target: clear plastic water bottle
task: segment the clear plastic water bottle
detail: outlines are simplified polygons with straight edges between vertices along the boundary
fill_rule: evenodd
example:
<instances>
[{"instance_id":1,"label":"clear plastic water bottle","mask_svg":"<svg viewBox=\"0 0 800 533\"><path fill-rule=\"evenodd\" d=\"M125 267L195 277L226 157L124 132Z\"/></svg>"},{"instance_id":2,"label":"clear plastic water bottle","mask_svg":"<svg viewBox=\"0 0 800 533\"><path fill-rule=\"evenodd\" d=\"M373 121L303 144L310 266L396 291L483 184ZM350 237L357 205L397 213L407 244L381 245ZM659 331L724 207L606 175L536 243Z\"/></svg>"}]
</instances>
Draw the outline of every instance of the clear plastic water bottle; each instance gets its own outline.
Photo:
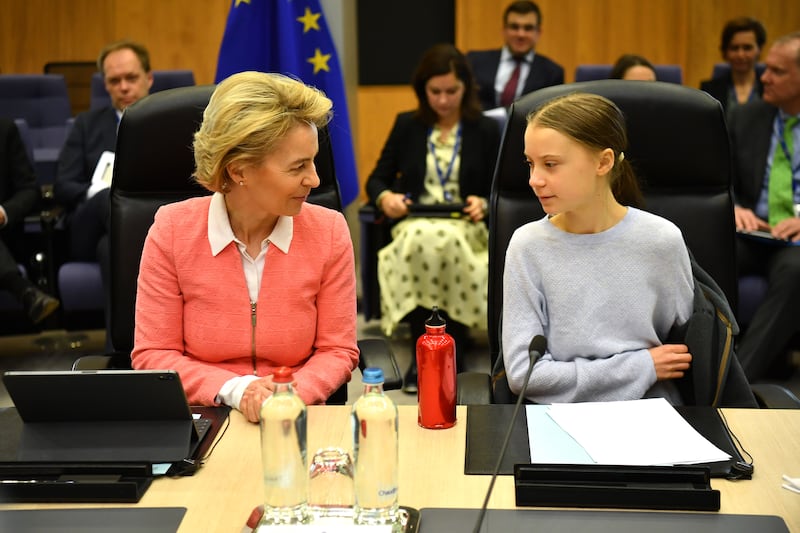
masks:
<instances>
[{"instance_id":1,"label":"clear plastic water bottle","mask_svg":"<svg viewBox=\"0 0 800 533\"><path fill-rule=\"evenodd\" d=\"M265 495L265 504L262 524L299 524L306 523L310 517L307 505L307 486L308 480L306 450L306 407L302 400L295 394L292 386L293 374L291 368L281 367L273 374L274 392L261 406L260 416L261 449Z\"/></svg>"},{"instance_id":2,"label":"clear plastic water bottle","mask_svg":"<svg viewBox=\"0 0 800 533\"><path fill-rule=\"evenodd\" d=\"M354 404L352 414L355 472L354 476L355 498L355 523L372 525L396 523L398 515L398 413L397 408L391 399L384 395L383 386L384 378L382 369L377 368L366 368L363 373L364 393Z\"/></svg>"}]
</instances>

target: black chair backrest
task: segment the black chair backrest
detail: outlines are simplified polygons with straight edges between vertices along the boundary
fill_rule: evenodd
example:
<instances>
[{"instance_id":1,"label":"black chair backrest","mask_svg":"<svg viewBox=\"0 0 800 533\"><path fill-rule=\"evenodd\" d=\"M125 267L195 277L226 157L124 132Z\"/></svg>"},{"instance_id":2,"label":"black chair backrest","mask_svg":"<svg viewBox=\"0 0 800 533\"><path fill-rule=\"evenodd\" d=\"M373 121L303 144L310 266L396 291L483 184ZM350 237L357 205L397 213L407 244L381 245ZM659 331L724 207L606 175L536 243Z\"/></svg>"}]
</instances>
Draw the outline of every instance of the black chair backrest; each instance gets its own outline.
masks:
<instances>
[{"instance_id":1,"label":"black chair backrest","mask_svg":"<svg viewBox=\"0 0 800 533\"><path fill-rule=\"evenodd\" d=\"M550 87L528 94L513 104L499 152L490 201L488 334L493 363L499 354L498 330L503 298L502 281L506 248L515 228L545 215L528 184L529 170L524 158L524 132L529 114L543 103L555 97L575 92L587 92L601 95L615 102L625 115L628 129L629 147L624 154L636 170L645 198L645 209L671 220L682 230L685 241L699 263L720 285L732 306L736 303L735 233L731 192L730 147L722 108L717 101L702 91L670 83L614 80L602 80Z\"/></svg>"},{"instance_id":2,"label":"black chair backrest","mask_svg":"<svg viewBox=\"0 0 800 533\"><path fill-rule=\"evenodd\" d=\"M136 288L142 250L144 242L157 210L161 205L211 193L195 182L191 176L194 170L193 136L201 124L203 112L215 87L214 84L171 89L152 94L133 105L125 111L119 127L111 195L110 249L112 302L111 307L111 334L113 347L118 352L131 353L133 346ZM333 164L333 157L326 127L319 132L320 149L315 162L321 185L312 191L308 201L341 211L341 200Z\"/></svg>"}]
</instances>

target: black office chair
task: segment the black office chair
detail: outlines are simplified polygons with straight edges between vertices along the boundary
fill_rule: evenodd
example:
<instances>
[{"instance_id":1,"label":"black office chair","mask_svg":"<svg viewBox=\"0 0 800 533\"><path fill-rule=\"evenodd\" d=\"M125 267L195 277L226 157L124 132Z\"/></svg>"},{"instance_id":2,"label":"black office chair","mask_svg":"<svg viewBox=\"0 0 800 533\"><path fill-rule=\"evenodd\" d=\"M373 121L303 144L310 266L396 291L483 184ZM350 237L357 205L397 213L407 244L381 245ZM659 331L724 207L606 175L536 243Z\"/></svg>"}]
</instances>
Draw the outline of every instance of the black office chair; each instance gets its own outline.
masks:
<instances>
[{"instance_id":1,"label":"black office chair","mask_svg":"<svg viewBox=\"0 0 800 533\"><path fill-rule=\"evenodd\" d=\"M522 156L524 148L523 136L529 113L546 101L558 96L580 91L599 94L613 100L626 115L630 146L625 154L636 170L645 199L645 209L673 221L681 230L688 246L700 266L714 278L735 309L738 291L735 261L735 236L732 199L730 191L730 149L722 109L719 103L704 92L671 83L612 80L601 80L550 87L524 96L512 106L498 157L490 201L488 333L492 367L501 355L499 335L503 296L502 281L506 248L513 232L520 226L543 217L544 213L529 185L529 169ZM463 373L459 375L459 403L489 403L494 400L487 374Z\"/></svg>"},{"instance_id":2,"label":"black office chair","mask_svg":"<svg viewBox=\"0 0 800 533\"><path fill-rule=\"evenodd\" d=\"M157 209L164 204L210 193L191 178L194 167L192 147L193 135L202 121L202 114L215 87L214 85L175 88L150 95L127 109L119 126L113 181L111 190L110 254L111 258L111 341L116 353L112 355L85 356L77 360L73 366L74 370L105 368L131 368L130 354L133 349L136 287L143 244ZM327 128L319 131L320 149L315 162L321 185L312 191L309 201L334 209L342 210L339 189L335 176L331 146ZM384 369L386 389L399 388L403 380L388 344L384 339L359 340L360 367L377 366ZM329 398L328 403L345 403L347 399L346 384Z\"/></svg>"}]
</instances>

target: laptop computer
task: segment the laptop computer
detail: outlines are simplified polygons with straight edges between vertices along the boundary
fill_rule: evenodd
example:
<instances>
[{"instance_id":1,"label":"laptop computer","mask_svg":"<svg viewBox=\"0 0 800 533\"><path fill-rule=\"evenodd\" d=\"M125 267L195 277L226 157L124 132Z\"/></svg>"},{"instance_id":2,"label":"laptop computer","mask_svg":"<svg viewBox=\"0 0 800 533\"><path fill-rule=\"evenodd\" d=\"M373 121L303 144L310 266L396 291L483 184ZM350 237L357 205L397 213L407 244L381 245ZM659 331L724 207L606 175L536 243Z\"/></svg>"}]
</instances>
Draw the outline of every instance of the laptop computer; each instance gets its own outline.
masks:
<instances>
[{"instance_id":1,"label":"laptop computer","mask_svg":"<svg viewBox=\"0 0 800 533\"><path fill-rule=\"evenodd\" d=\"M415 203L408 206L410 217L445 218L450 218L457 219L466 216L462 210L466 207L466 203L431 204L417 204Z\"/></svg>"},{"instance_id":2,"label":"laptop computer","mask_svg":"<svg viewBox=\"0 0 800 533\"><path fill-rule=\"evenodd\" d=\"M767 231L753 230L743 230L737 229L737 234L747 238L753 239L765 243L772 244L778 246L800 246L800 241L798 242L777 238Z\"/></svg>"},{"instance_id":3,"label":"laptop computer","mask_svg":"<svg viewBox=\"0 0 800 533\"><path fill-rule=\"evenodd\" d=\"M178 374L170 370L107 370L103 371L11 371L4 374L3 381L23 423L18 459L22 461L66 462L134 462L167 463L181 461L192 456L209 429L208 421L195 422Z\"/></svg>"}]
</instances>

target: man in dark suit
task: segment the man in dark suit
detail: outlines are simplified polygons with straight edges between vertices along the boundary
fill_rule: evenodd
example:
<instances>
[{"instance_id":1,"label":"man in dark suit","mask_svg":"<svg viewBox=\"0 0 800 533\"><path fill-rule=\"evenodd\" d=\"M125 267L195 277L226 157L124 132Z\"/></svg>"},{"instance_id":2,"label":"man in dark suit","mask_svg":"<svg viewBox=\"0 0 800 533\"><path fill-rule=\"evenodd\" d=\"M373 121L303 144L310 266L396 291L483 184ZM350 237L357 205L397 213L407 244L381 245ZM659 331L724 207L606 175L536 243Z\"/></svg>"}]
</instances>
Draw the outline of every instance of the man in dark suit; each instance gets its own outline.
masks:
<instances>
[{"instance_id":1,"label":"man in dark suit","mask_svg":"<svg viewBox=\"0 0 800 533\"><path fill-rule=\"evenodd\" d=\"M98 68L103 76L105 87L111 99L111 106L85 112L78 115L60 154L54 186L54 200L67 209L67 224L69 228L71 259L77 261L99 261L107 299L110 298L109 276L110 264L108 237L110 210L109 181L92 180L103 152L115 152L118 123L125 109L148 94L153 82L148 50L137 42L125 40L109 44L101 52L98 59ZM105 325L109 327L108 311Z\"/></svg>"},{"instance_id":2,"label":"man in dark suit","mask_svg":"<svg viewBox=\"0 0 800 533\"><path fill-rule=\"evenodd\" d=\"M21 302L32 322L39 323L57 309L59 301L40 290L19 272L17 262L10 248L20 241L24 218L35 210L38 203L39 193L33 170L18 130L14 122L6 119L0 119L0 290L6 290Z\"/></svg>"},{"instance_id":3,"label":"man in dark suit","mask_svg":"<svg viewBox=\"0 0 800 533\"><path fill-rule=\"evenodd\" d=\"M766 60L766 69L761 78L763 86L763 100L736 107L731 112L729 124L734 162L735 217L737 230L760 230L768 232L778 239L800 243L800 103L800 32L794 32L777 40L769 51ZM738 353L746 374L751 381L764 377L772 365L785 357L788 342L800 329L800 322L797 318L797 308L800 301L800 247L739 237L737 247L739 274L763 274L768 280L767 295L755 313L739 344Z\"/></svg>"},{"instance_id":4,"label":"man in dark suit","mask_svg":"<svg viewBox=\"0 0 800 533\"><path fill-rule=\"evenodd\" d=\"M148 94L153 81L148 52L142 45L131 41L120 41L107 46L102 50L98 60L98 68L103 75L105 86L111 98L112 106L89 111L78 115L59 157L57 175L54 187L54 199L69 211L70 243L71 253L73 260L90 261L97 260L97 245L107 233L109 206L108 188L101 189L99 183L91 187L93 174L103 152L115 152L117 125L124 109Z\"/></svg>"},{"instance_id":5,"label":"man in dark suit","mask_svg":"<svg viewBox=\"0 0 800 533\"><path fill-rule=\"evenodd\" d=\"M539 7L532 1L515 1L505 9L503 21L504 48L500 49L468 52L467 58L471 65L477 82L479 99L484 110L500 107L508 107L512 101L523 95L541 88L565 83L563 67L544 56L534 52L541 34L541 25L542 19Z\"/></svg>"}]
</instances>

